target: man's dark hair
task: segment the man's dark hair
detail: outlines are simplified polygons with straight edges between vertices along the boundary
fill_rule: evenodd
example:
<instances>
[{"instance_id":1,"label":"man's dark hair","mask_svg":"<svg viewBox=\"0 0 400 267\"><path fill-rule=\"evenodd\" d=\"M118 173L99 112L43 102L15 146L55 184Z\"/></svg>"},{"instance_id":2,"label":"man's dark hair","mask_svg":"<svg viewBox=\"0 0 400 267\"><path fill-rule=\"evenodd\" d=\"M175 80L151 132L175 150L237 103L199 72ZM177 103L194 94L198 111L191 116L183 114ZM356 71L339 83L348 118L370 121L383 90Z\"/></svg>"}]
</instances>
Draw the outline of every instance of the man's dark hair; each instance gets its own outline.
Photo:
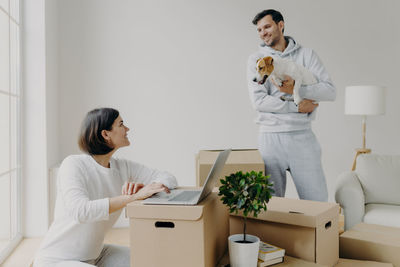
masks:
<instances>
[{"instance_id":1,"label":"man's dark hair","mask_svg":"<svg viewBox=\"0 0 400 267\"><path fill-rule=\"evenodd\" d=\"M91 155L103 155L108 153L113 150L101 134L102 130L106 130L110 131L114 122L119 116L119 111L112 108L99 108L88 112L85 118L82 123L80 135L78 141L79 146L82 151Z\"/></svg>"},{"instance_id":2,"label":"man's dark hair","mask_svg":"<svg viewBox=\"0 0 400 267\"><path fill-rule=\"evenodd\" d=\"M264 10L256 15L252 21L253 24L256 25L257 25L258 21L265 17L265 16L270 15L275 23L277 24L281 21L284 21L282 14L279 11L271 9L267 9L269 10ZM284 30L285 29L282 29L282 34Z\"/></svg>"}]
</instances>

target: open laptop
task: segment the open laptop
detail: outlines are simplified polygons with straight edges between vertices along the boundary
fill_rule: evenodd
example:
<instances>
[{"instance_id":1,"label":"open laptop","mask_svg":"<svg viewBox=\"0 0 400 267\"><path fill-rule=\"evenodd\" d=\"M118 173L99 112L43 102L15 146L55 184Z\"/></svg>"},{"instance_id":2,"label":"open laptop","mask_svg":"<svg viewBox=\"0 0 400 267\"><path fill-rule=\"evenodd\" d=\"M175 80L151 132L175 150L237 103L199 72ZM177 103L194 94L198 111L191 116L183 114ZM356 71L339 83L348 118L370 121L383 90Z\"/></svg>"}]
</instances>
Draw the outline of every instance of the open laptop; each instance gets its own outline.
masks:
<instances>
[{"instance_id":1,"label":"open laptop","mask_svg":"<svg viewBox=\"0 0 400 267\"><path fill-rule=\"evenodd\" d=\"M221 151L218 156L209 173L204 185L201 190L181 190L177 189L173 190L168 194L164 192L158 193L149 198L148 198L141 202L144 204L170 205L195 205L205 198L208 194L212 192L214 186L216 181L221 173L227 159L232 149L226 149L228 150Z\"/></svg>"}]
</instances>

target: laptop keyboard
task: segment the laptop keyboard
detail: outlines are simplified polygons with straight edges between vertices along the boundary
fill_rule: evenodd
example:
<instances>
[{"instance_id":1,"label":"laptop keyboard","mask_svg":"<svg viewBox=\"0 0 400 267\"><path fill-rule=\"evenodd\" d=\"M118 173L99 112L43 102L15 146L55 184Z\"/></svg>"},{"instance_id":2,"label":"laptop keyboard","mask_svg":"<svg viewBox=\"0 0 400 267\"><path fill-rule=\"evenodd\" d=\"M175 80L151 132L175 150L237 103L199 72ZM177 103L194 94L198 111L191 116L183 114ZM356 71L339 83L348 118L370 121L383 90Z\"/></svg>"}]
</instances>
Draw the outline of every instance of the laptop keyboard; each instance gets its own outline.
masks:
<instances>
[{"instance_id":1,"label":"laptop keyboard","mask_svg":"<svg viewBox=\"0 0 400 267\"><path fill-rule=\"evenodd\" d=\"M188 201L192 200L192 199L200 194L200 192L198 191L182 191L184 192L180 193L174 197L168 200L169 201Z\"/></svg>"}]
</instances>

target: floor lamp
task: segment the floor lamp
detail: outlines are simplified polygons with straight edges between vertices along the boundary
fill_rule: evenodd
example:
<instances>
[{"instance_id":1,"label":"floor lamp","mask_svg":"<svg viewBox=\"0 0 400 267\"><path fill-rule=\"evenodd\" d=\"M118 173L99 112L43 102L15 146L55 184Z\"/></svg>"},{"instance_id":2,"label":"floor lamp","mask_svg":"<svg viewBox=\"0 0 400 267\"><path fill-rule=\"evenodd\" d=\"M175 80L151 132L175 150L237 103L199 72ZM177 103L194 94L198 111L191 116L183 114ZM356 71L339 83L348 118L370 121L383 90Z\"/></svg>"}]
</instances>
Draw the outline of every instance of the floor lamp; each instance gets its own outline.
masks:
<instances>
[{"instance_id":1,"label":"floor lamp","mask_svg":"<svg viewBox=\"0 0 400 267\"><path fill-rule=\"evenodd\" d=\"M353 172L356 168L356 162L357 156L361 154L370 153L372 149L366 148L366 122L367 116L374 115L381 115L385 113L385 105L386 91L384 87L376 86L347 86L345 92L345 114L350 115L362 115L362 148L356 149L356 154L353 161L352 170Z\"/></svg>"}]
</instances>

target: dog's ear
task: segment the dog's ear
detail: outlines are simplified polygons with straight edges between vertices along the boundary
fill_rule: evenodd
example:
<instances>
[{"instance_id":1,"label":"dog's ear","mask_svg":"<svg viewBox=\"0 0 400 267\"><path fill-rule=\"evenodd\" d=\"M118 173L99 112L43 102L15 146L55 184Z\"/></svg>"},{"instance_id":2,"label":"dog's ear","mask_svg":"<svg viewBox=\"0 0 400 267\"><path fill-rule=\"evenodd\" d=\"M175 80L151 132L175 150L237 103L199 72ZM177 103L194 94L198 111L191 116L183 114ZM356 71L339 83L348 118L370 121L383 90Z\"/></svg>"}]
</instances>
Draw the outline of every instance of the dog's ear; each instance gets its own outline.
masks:
<instances>
[{"instance_id":1,"label":"dog's ear","mask_svg":"<svg viewBox=\"0 0 400 267\"><path fill-rule=\"evenodd\" d=\"M273 65L273 58L269 56L267 57L265 57L264 60L267 65Z\"/></svg>"},{"instance_id":2,"label":"dog's ear","mask_svg":"<svg viewBox=\"0 0 400 267\"><path fill-rule=\"evenodd\" d=\"M273 61L274 61L272 57L268 56L269 57L265 57L264 60L264 61L266 65L267 72L270 74L273 72L274 68Z\"/></svg>"}]
</instances>

